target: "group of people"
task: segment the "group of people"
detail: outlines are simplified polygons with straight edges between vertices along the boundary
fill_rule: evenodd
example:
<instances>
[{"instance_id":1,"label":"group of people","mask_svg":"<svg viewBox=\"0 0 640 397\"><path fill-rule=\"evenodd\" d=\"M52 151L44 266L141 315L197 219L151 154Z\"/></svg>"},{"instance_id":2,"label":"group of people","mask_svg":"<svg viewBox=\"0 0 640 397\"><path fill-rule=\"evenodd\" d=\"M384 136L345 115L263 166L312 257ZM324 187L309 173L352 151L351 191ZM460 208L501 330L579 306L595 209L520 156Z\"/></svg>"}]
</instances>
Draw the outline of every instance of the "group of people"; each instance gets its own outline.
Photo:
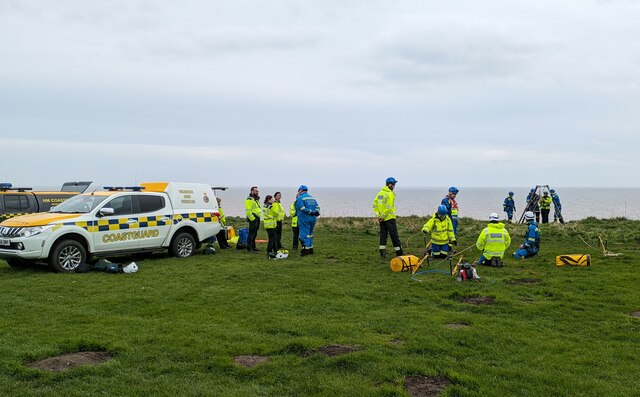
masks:
<instances>
[{"instance_id":1,"label":"group of people","mask_svg":"<svg viewBox=\"0 0 640 397\"><path fill-rule=\"evenodd\" d=\"M457 245L458 205L456 198L459 192L456 186L451 186L434 213L422 228L422 232L430 235L427 254L432 258L449 256L453 246ZM404 255L396 224L395 187L398 181L392 177L385 179L385 185L378 193L373 201L373 210L379 224L379 253L382 258L386 258L388 237L390 237L397 257ZM486 265L488 260L494 265L499 266L506 250L511 244L511 237L496 213L490 213L489 218L489 224L480 234L476 242L476 247L482 252L476 263ZM533 211L526 211L524 217L527 222L527 231L522 245L513 254L514 258L524 258L533 256L537 254L540 246L540 232ZM515 203L513 199L513 192L509 192L509 196L504 200L504 208L510 222L515 211ZM559 198L557 198L557 204L559 208ZM551 193L555 194L552 188Z\"/></svg>"},{"instance_id":2,"label":"group of people","mask_svg":"<svg viewBox=\"0 0 640 397\"><path fill-rule=\"evenodd\" d=\"M562 207L559 196L554 189L544 190L542 197L537 193L537 188L532 188L526 198L526 208L535 214L536 222L540 222L540 218L542 218L542 223L549 223L549 216L552 203L554 207L554 213L553 222L565 223L561 213ZM510 223L516 210L513 192L509 192L503 203L503 209L506 214Z\"/></svg>"},{"instance_id":3,"label":"group of people","mask_svg":"<svg viewBox=\"0 0 640 397\"><path fill-rule=\"evenodd\" d=\"M259 190L257 186L252 186L249 196L245 200L245 212L248 223L248 233L247 250L250 254L259 252L256 246L256 240L261 220L268 235L267 258L275 258L277 251L284 248L281 242L283 221L285 217L285 209L281 202L282 196L280 192L265 196L264 203L260 203ZM302 244L301 256L313 255L313 235L317 217L320 215L320 207L317 202L309 193L307 185L300 185L298 189L295 202L291 204L289 213L292 218L292 229L293 233L292 250L298 250L298 241Z\"/></svg>"}]
</instances>

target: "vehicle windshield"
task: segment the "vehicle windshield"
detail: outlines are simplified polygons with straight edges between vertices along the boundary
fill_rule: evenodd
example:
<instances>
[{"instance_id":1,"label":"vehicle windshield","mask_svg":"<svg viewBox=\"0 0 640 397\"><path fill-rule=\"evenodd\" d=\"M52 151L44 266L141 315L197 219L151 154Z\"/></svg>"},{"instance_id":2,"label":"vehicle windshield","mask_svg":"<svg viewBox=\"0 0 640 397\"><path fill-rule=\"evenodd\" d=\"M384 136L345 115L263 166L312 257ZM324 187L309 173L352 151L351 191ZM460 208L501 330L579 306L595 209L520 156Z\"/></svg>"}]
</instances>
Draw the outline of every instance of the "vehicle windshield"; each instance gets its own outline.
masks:
<instances>
[{"instance_id":1,"label":"vehicle windshield","mask_svg":"<svg viewBox=\"0 0 640 397\"><path fill-rule=\"evenodd\" d=\"M60 204L50 209L49 212L54 213L87 213L91 211L99 204L107 198L106 196L78 195L68 199Z\"/></svg>"}]
</instances>

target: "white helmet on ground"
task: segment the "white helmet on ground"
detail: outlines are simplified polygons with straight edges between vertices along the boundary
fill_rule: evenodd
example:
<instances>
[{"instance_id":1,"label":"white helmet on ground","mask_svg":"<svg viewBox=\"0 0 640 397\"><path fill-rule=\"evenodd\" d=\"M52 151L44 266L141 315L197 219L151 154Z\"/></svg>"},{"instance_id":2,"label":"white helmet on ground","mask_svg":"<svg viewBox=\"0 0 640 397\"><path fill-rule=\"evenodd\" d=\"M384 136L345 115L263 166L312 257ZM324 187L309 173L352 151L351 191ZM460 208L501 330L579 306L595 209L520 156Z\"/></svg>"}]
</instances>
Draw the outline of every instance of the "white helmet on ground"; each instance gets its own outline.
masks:
<instances>
[{"instance_id":1,"label":"white helmet on ground","mask_svg":"<svg viewBox=\"0 0 640 397\"><path fill-rule=\"evenodd\" d=\"M276 254L276 259L286 259L289 255L289 254L288 250L279 250Z\"/></svg>"},{"instance_id":2,"label":"white helmet on ground","mask_svg":"<svg viewBox=\"0 0 640 397\"><path fill-rule=\"evenodd\" d=\"M122 270L125 273L134 273L138 271L138 267L136 263L134 262L132 262L128 265L123 267Z\"/></svg>"},{"instance_id":3,"label":"white helmet on ground","mask_svg":"<svg viewBox=\"0 0 640 397\"><path fill-rule=\"evenodd\" d=\"M494 212L489 215L489 220L491 221L495 221L499 220L499 217L497 213Z\"/></svg>"},{"instance_id":4,"label":"white helmet on ground","mask_svg":"<svg viewBox=\"0 0 640 397\"><path fill-rule=\"evenodd\" d=\"M532 220L535 218L534 213L531 211L526 211L524 215L524 216L527 221Z\"/></svg>"}]
</instances>

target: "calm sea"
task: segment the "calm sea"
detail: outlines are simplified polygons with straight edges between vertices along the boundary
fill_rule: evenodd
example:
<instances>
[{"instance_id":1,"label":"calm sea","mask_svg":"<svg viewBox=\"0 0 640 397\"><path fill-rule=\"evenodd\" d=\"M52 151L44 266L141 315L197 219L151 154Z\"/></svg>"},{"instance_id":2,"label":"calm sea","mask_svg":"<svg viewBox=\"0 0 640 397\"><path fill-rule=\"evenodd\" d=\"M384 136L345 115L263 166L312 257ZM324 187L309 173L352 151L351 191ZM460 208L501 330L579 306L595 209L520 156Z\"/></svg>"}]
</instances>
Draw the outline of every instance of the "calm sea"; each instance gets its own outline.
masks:
<instances>
[{"instance_id":1,"label":"calm sea","mask_svg":"<svg viewBox=\"0 0 640 397\"><path fill-rule=\"evenodd\" d=\"M565 220L577 220L592 216L603 218L625 217L631 219L640 220L640 188L555 188L561 200ZM317 199L321 207L322 216L337 217L351 216L360 217L373 217L372 200L380 188L311 188L309 193ZM457 199L460 209L460 216L484 220L493 211L504 217L501 206L509 190L514 191L517 210L516 218L520 216L525 206L525 199L530 188L461 188ZM433 213L446 193L447 188L403 188L399 186L395 189L397 212L400 216L417 215L422 216ZM217 191L216 195L223 199L222 205L228 216L244 216L244 201L250 188L233 187L225 191ZM277 191L281 191L286 210L295 199L296 187L282 188L260 187L260 194L263 199L268 194L272 195ZM48 189L58 190L60 188L48 187Z\"/></svg>"},{"instance_id":2,"label":"calm sea","mask_svg":"<svg viewBox=\"0 0 640 397\"><path fill-rule=\"evenodd\" d=\"M592 216L602 218L625 217L631 219L640 219L640 188L555 188L562 204L562 212L565 220L577 220ZM309 193L318 200L323 216L340 217L344 216L373 217L372 200L381 187L375 188L311 188ZM525 206L525 199L530 187L505 189L497 188L461 188L457 198L460 209L460 216L484 220L492 211L504 216L502 204L510 189L515 193L517 216L521 214ZM397 212L400 216L418 215L422 216L433 213L446 193L447 188L403 188L399 186L395 189ZM223 200L222 205L229 216L244 216L244 200L248 194L249 188L229 188L231 189L215 193ZM282 201L287 210L295 198L296 188L280 188L283 195ZM277 189L270 187L260 187L260 194L262 198L268 194L273 195Z\"/></svg>"}]
</instances>

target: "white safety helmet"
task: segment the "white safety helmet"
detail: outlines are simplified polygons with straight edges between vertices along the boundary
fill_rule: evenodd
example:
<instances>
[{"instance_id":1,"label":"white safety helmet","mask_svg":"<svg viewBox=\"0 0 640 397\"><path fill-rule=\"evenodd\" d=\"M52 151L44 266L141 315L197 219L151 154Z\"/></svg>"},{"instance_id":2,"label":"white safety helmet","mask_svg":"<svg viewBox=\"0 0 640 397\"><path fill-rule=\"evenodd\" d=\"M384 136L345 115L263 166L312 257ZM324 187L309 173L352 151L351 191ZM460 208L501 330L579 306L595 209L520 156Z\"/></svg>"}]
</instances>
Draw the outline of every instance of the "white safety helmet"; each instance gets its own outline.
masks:
<instances>
[{"instance_id":1,"label":"white safety helmet","mask_svg":"<svg viewBox=\"0 0 640 397\"><path fill-rule=\"evenodd\" d=\"M125 273L134 273L138 271L138 267L136 263L134 262L132 262L128 265L123 267L122 270Z\"/></svg>"},{"instance_id":2,"label":"white safety helmet","mask_svg":"<svg viewBox=\"0 0 640 397\"><path fill-rule=\"evenodd\" d=\"M531 211L526 211L524 215L524 216L527 221L532 220L535 218L534 213Z\"/></svg>"},{"instance_id":3,"label":"white safety helmet","mask_svg":"<svg viewBox=\"0 0 640 397\"><path fill-rule=\"evenodd\" d=\"M489 215L489 220L491 221L495 221L499 220L499 218L498 214L494 212Z\"/></svg>"},{"instance_id":4,"label":"white safety helmet","mask_svg":"<svg viewBox=\"0 0 640 397\"><path fill-rule=\"evenodd\" d=\"M276 254L276 259L284 259L288 258L289 252L286 250L279 250Z\"/></svg>"}]
</instances>

